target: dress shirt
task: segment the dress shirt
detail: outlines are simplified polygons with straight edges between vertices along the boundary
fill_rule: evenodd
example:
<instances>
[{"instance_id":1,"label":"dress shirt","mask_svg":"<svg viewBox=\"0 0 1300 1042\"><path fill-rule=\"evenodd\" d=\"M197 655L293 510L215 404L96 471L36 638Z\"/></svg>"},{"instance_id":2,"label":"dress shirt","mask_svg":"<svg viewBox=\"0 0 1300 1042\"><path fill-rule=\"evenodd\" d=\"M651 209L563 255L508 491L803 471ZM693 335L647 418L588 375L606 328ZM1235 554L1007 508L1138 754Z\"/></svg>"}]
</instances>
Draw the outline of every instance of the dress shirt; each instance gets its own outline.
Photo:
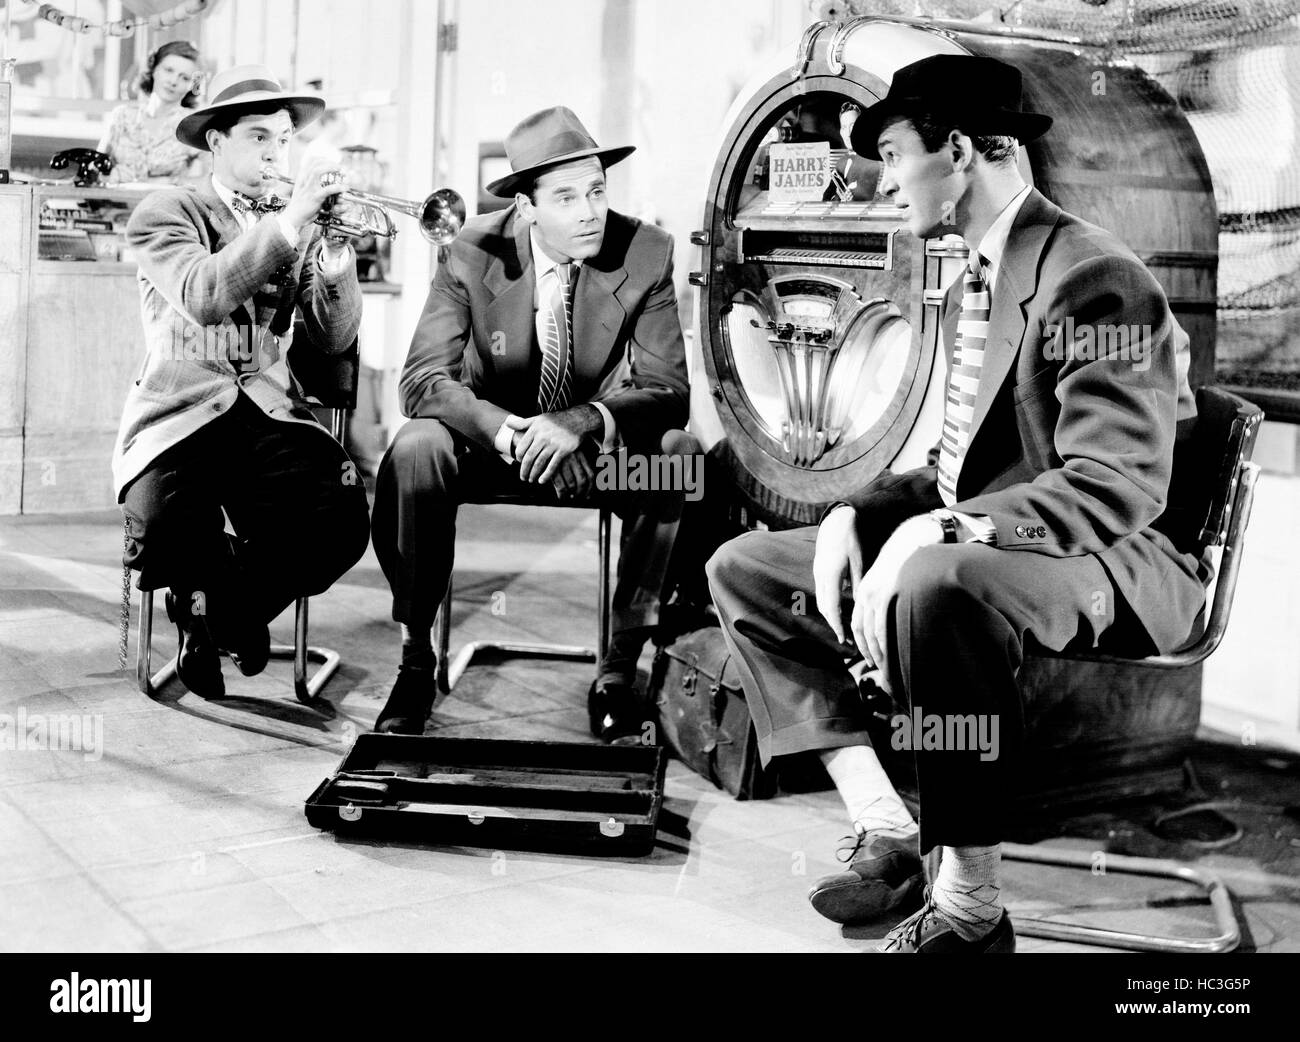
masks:
<instances>
[{"instance_id":1,"label":"dress shirt","mask_svg":"<svg viewBox=\"0 0 1300 1042\"><path fill-rule=\"evenodd\" d=\"M543 288L543 280L549 277L554 278L558 262L549 257L542 249L534 228L530 228L530 243L534 265L535 283L534 301L535 323L538 343L542 343L547 333L538 303L550 287ZM590 404L601 414L604 429L600 450L603 454L612 452L617 442L617 430L612 415L606 406L598 402L572 404ZM507 462L514 462L512 447L514 431L508 421L519 417L512 415L499 429L494 438L494 447ZM583 261L575 259L572 263L575 270L573 276L575 284ZM570 340L570 352L574 351L574 343Z\"/></svg>"}]
</instances>

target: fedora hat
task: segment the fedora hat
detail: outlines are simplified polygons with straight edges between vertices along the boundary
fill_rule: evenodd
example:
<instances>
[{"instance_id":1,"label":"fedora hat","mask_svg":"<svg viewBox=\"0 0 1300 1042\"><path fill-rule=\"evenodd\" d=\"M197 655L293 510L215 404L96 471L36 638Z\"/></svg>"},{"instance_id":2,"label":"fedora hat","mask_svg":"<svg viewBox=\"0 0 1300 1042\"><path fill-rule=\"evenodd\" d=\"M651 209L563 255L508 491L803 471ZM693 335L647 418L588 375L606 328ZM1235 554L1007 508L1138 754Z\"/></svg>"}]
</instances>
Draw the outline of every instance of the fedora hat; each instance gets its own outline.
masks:
<instances>
[{"instance_id":1,"label":"fedora hat","mask_svg":"<svg viewBox=\"0 0 1300 1042\"><path fill-rule=\"evenodd\" d=\"M556 165L592 156L599 157L606 168L620 161L635 151L635 146L599 147L575 114L568 107L556 106L530 115L512 129L505 140L505 150L513 173L487 184L486 191L500 197L510 197L527 185L541 172Z\"/></svg>"},{"instance_id":2,"label":"fedora hat","mask_svg":"<svg viewBox=\"0 0 1300 1042\"><path fill-rule=\"evenodd\" d=\"M969 55L934 55L900 68L894 75L885 98L863 111L851 131L851 147L860 157L879 161L877 140L884 124L890 117L927 113L944 120L952 120L965 134L1011 136L1023 143L1036 139L1052 126L1052 117L1021 109L1021 74L1018 68L993 58Z\"/></svg>"},{"instance_id":3,"label":"fedora hat","mask_svg":"<svg viewBox=\"0 0 1300 1042\"><path fill-rule=\"evenodd\" d=\"M207 152L206 132L213 121L222 116L238 115L241 111L254 111L278 104L288 107L291 111L295 129L299 129L317 118L325 108L324 99L315 95L286 93L270 69L262 65L244 65L231 68L214 76L210 84L211 102L188 115L177 124L176 136L182 143Z\"/></svg>"}]
</instances>

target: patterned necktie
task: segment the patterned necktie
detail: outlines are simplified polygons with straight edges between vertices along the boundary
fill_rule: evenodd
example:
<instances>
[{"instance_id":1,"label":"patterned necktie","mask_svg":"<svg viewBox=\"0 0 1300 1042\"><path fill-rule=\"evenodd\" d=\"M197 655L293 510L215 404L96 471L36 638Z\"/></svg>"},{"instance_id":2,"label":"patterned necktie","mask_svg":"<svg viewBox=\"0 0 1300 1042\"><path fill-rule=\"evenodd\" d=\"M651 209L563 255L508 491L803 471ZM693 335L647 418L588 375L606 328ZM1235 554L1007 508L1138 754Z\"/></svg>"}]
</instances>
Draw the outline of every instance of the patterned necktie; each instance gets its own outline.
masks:
<instances>
[{"instance_id":1,"label":"patterned necktie","mask_svg":"<svg viewBox=\"0 0 1300 1042\"><path fill-rule=\"evenodd\" d=\"M553 285L541 308L544 334L541 345L542 355L541 377L538 395L538 408L540 412L553 412L568 408L573 398L572 321L572 263L564 263L555 266Z\"/></svg>"},{"instance_id":2,"label":"patterned necktie","mask_svg":"<svg viewBox=\"0 0 1300 1042\"><path fill-rule=\"evenodd\" d=\"M951 507L957 500L956 490L962 461L970 440L975 402L983 360L989 319L990 297L982 275L984 259L975 253L964 277L963 300L959 317L945 408L945 415L938 468L938 488L944 504Z\"/></svg>"},{"instance_id":3,"label":"patterned necktie","mask_svg":"<svg viewBox=\"0 0 1300 1042\"><path fill-rule=\"evenodd\" d=\"M235 212L245 214L252 214L259 217L265 214L278 213L286 207L287 201L273 195L267 197L263 199L253 199L239 193L232 193L231 207Z\"/></svg>"}]
</instances>

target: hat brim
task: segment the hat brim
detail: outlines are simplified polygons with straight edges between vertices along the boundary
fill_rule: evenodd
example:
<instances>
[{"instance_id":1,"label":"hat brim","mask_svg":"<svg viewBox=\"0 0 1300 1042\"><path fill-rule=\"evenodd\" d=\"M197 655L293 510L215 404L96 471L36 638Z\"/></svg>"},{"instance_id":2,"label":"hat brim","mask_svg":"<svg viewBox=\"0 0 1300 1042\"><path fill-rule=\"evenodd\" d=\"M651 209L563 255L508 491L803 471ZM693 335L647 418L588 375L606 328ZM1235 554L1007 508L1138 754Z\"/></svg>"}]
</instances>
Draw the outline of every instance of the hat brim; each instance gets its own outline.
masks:
<instances>
[{"instance_id":1,"label":"hat brim","mask_svg":"<svg viewBox=\"0 0 1300 1042\"><path fill-rule=\"evenodd\" d=\"M184 144L202 151L210 151L205 137L210 124L217 117L236 115L242 111L253 111L273 105L282 105L290 109L296 131L317 119L326 108L324 99L314 95L295 95L266 91L253 91L226 102L218 103L193 111L177 124L176 137Z\"/></svg>"},{"instance_id":2,"label":"hat brim","mask_svg":"<svg viewBox=\"0 0 1300 1042\"><path fill-rule=\"evenodd\" d=\"M1022 145L1043 135L1053 125L1053 118L1044 114L1006 109L988 109L977 112L967 112L951 109L937 114L960 122L968 133L1015 137ZM854 124L850 137L852 150L863 158L879 162L878 138L885 123L891 118L907 116L923 103L900 99L892 101L886 99L865 110Z\"/></svg>"},{"instance_id":3,"label":"hat brim","mask_svg":"<svg viewBox=\"0 0 1300 1042\"><path fill-rule=\"evenodd\" d=\"M592 156L599 157L606 168L620 162L635 151L635 146L621 146L609 148L594 148L584 149L549 159L545 163L515 171L486 185L484 190L493 195L505 198L511 198L534 180L540 174L559 165Z\"/></svg>"}]
</instances>

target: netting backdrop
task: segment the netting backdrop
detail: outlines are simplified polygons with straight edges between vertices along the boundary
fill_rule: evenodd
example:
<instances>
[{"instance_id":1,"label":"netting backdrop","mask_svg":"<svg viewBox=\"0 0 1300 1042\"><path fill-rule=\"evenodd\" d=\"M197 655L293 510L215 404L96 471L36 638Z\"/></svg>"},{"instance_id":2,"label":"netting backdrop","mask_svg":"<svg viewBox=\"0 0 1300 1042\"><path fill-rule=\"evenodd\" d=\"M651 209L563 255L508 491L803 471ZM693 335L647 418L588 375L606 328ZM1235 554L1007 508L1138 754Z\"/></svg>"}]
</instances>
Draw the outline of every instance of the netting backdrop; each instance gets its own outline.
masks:
<instances>
[{"instance_id":1,"label":"netting backdrop","mask_svg":"<svg viewBox=\"0 0 1300 1042\"><path fill-rule=\"evenodd\" d=\"M1294 341L1300 341L1300 0L1004 0L998 4L986 0L826 0L812 5L820 17L881 14L934 19L985 20L1077 38L1080 43L1133 61L1157 79L1184 108L1207 157L1220 215L1220 263L1218 281L1220 323L1267 319L1271 329L1281 320ZM1293 345L1256 361L1236 382L1300 391L1300 349Z\"/></svg>"}]
</instances>

